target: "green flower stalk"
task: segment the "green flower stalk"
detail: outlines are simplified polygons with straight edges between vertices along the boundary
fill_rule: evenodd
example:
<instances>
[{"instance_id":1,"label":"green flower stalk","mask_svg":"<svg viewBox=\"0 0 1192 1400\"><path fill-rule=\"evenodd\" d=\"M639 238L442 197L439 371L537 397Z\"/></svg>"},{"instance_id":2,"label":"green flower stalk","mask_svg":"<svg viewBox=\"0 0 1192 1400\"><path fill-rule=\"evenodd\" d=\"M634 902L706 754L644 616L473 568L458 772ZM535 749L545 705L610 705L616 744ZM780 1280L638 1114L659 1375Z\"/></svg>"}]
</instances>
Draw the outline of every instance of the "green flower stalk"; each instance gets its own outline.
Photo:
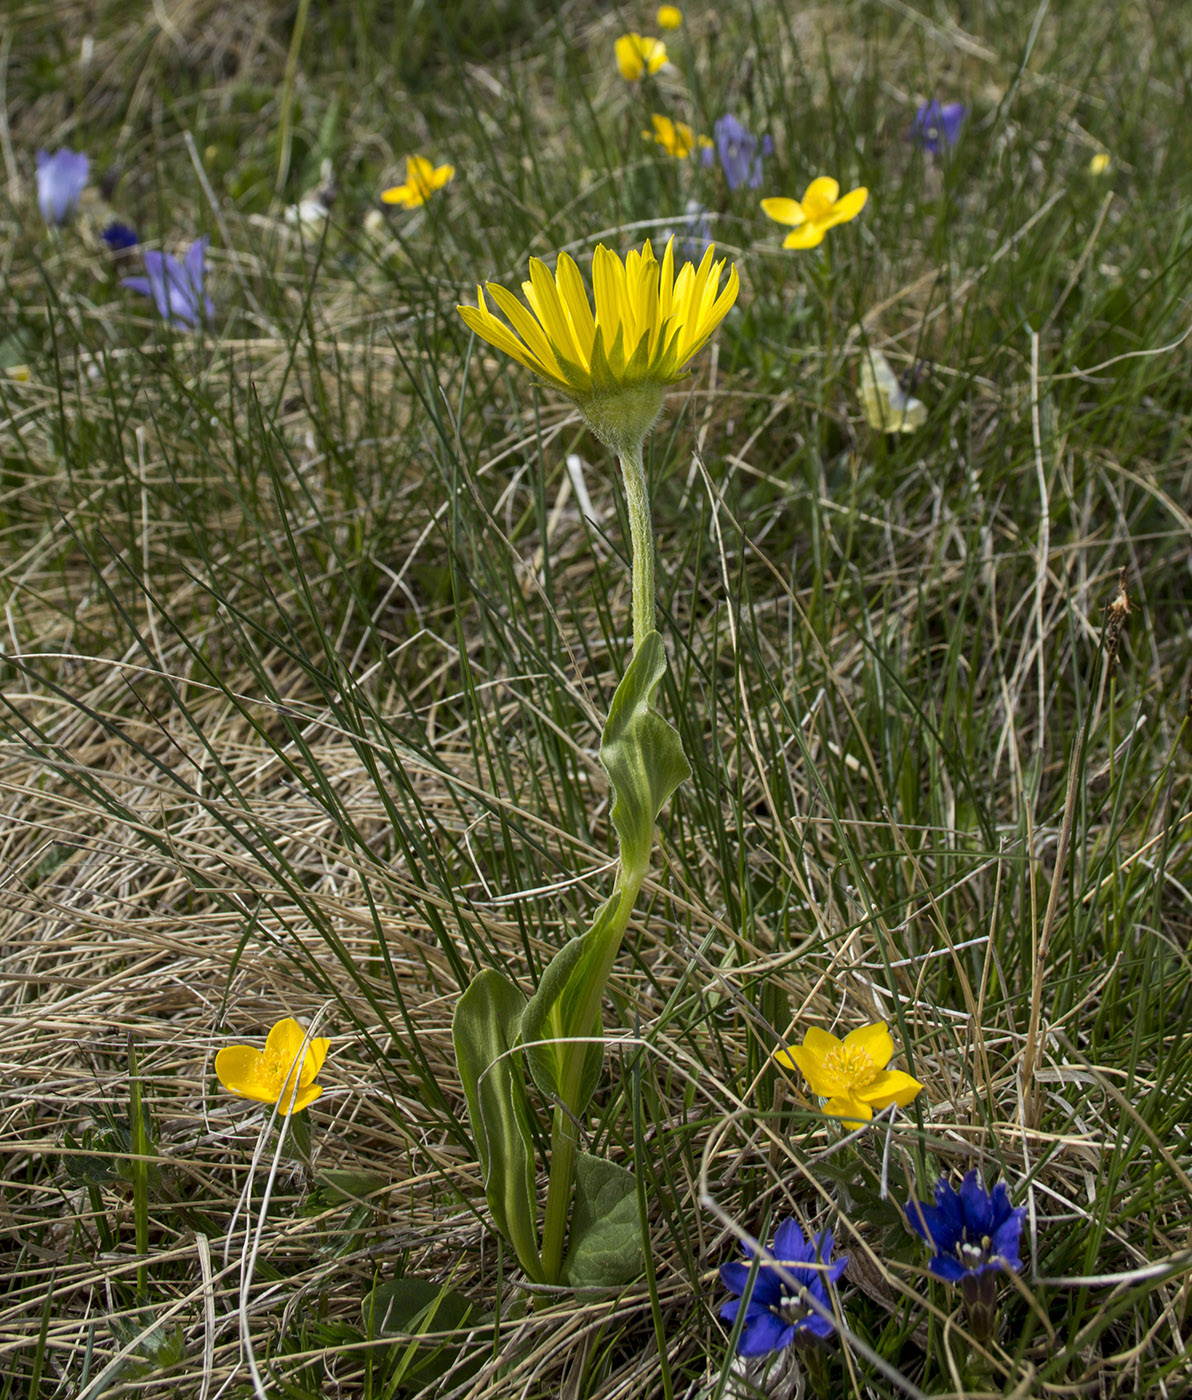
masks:
<instances>
[{"instance_id":1,"label":"green flower stalk","mask_svg":"<svg viewBox=\"0 0 1192 1400\"><path fill-rule=\"evenodd\" d=\"M676 273L672 238L659 264L649 242L623 260L602 245L594 254L592 301L573 259L561 252L554 275L536 258L522 287L526 305L501 285L487 284L488 294L507 320L498 319L478 286L477 305L457 308L473 332L519 361L574 403L596 436L619 457L631 533L633 659L613 698L599 750L615 796L610 817L617 831L620 860L614 890L588 931L560 948L528 1003L508 980L490 968L480 973L461 998L453 1022L453 1035L492 1215L532 1280L549 1283L618 1282L617 1270L633 1275L640 1229L626 1208L636 1188L629 1173L578 1152L578 1126L599 1078L602 995L650 863L656 818L670 795L690 772L677 732L652 706L667 662L655 624L655 566L652 518L643 458L644 441L656 423L668 387L686 377L688 363L707 343L736 299L740 285L735 267L721 288L725 260L714 262L710 246L698 266L686 262ZM546 1211L540 1252L535 1242L533 1142L521 1049L537 1086L554 1106ZM577 1212L571 1216L572 1186L578 1180Z\"/></svg>"}]
</instances>

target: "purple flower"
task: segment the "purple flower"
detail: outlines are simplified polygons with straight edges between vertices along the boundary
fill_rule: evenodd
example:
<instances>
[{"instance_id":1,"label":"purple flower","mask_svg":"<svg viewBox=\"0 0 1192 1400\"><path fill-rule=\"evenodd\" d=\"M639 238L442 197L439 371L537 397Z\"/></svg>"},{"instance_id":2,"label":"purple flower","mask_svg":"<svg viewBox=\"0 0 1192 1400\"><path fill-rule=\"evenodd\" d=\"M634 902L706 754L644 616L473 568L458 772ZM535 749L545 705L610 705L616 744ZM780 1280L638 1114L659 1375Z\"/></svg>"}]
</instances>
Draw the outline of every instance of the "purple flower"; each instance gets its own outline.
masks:
<instances>
[{"instance_id":1,"label":"purple flower","mask_svg":"<svg viewBox=\"0 0 1192 1400\"><path fill-rule=\"evenodd\" d=\"M102 239L113 252L122 252L137 245L139 240L135 231L130 227L117 221L113 221L104 228L101 235Z\"/></svg>"},{"instance_id":2,"label":"purple flower","mask_svg":"<svg viewBox=\"0 0 1192 1400\"><path fill-rule=\"evenodd\" d=\"M968 110L964 103L956 102L942 104L935 98L919 106L907 135L909 139L920 148L938 154L942 147L950 147L958 141L961 127L967 115Z\"/></svg>"},{"instance_id":3,"label":"purple flower","mask_svg":"<svg viewBox=\"0 0 1192 1400\"><path fill-rule=\"evenodd\" d=\"M733 1324L743 1306L746 1312L738 1343L739 1356L758 1356L787 1347L801 1331L825 1339L834 1331L833 1324L804 1302L806 1294L830 1311L826 1283L836 1283L848 1264L847 1255L832 1263L833 1232L823 1231L806 1241L797 1222L791 1218L778 1226L770 1254L801 1287L792 1288L773 1265L764 1260L758 1266L749 1290L750 1263L736 1262L720 1266L721 1281L736 1297L721 1306L720 1319ZM746 1253L751 1259L755 1252L747 1244Z\"/></svg>"},{"instance_id":4,"label":"purple flower","mask_svg":"<svg viewBox=\"0 0 1192 1400\"><path fill-rule=\"evenodd\" d=\"M51 154L42 148L36 152L36 181L39 208L47 224L53 226L63 226L73 215L89 175L89 159L85 154L62 148Z\"/></svg>"},{"instance_id":5,"label":"purple flower","mask_svg":"<svg viewBox=\"0 0 1192 1400\"><path fill-rule=\"evenodd\" d=\"M214 317L214 306L204 289L204 255L209 239L205 235L192 243L181 263L169 254L147 249L143 254L147 276L122 278L121 285L135 292L152 297L159 313L170 324L192 329L199 325L201 314L209 323Z\"/></svg>"},{"instance_id":6,"label":"purple flower","mask_svg":"<svg viewBox=\"0 0 1192 1400\"><path fill-rule=\"evenodd\" d=\"M998 1182L990 1193L975 1168L965 1175L958 1193L942 1176L934 1186L935 1206L924 1205L913 1198L906 1206L911 1227L936 1251L928 1268L939 1277L953 1283L999 1270L1020 1271L1019 1240L1025 1209L1012 1207L1005 1182Z\"/></svg>"},{"instance_id":7,"label":"purple flower","mask_svg":"<svg viewBox=\"0 0 1192 1400\"><path fill-rule=\"evenodd\" d=\"M747 184L751 188L758 188L762 182L762 156L770 154L774 147L771 139L767 134L759 142L735 116L725 115L714 123L713 130L715 149L704 148L701 155L702 164L710 166L718 156L730 191Z\"/></svg>"}]
</instances>

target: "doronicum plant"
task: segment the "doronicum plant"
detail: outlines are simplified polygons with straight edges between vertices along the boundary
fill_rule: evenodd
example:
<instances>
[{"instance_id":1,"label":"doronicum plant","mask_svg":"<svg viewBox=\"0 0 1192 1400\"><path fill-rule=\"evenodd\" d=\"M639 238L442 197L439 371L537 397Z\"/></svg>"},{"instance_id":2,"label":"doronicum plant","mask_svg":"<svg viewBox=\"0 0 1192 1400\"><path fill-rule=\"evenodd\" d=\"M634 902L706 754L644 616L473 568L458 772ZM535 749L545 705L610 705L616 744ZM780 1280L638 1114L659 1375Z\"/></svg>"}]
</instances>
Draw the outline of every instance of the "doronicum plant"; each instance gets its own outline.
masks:
<instances>
[{"instance_id":1,"label":"doronicum plant","mask_svg":"<svg viewBox=\"0 0 1192 1400\"><path fill-rule=\"evenodd\" d=\"M613 791L611 818L618 835L619 859L614 889L586 932L565 944L547 967L537 990L528 1000L509 978L494 969L481 970L460 999L453 1021L453 1037L490 1210L530 1279L548 1284L615 1284L635 1274L640 1256L635 1184L630 1172L578 1150L578 1129L600 1076L603 993L651 859L655 823L664 803L691 772L676 730L652 705L668 662L655 622L654 542L643 449L669 387L687 376L689 363L709 341L737 297L740 282L733 266L721 287L725 265L709 246L698 266L687 261L676 271L672 239L659 263L649 241L622 260L603 245L593 255L591 301L575 261L561 252L554 275L540 260L531 260L522 302L504 287L488 283L488 293L506 320L499 319L478 287L478 305L458 307L473 332L520 362L574 403L596 436L619 456L631 535L633 655L603 729L600 756ZM522 1055L539 1090L554 1105L545 1220L538 1240L533 1137ZM578 1190L575 1215L570 1217L573 1182Z\"/></svg>"}]
</instances>

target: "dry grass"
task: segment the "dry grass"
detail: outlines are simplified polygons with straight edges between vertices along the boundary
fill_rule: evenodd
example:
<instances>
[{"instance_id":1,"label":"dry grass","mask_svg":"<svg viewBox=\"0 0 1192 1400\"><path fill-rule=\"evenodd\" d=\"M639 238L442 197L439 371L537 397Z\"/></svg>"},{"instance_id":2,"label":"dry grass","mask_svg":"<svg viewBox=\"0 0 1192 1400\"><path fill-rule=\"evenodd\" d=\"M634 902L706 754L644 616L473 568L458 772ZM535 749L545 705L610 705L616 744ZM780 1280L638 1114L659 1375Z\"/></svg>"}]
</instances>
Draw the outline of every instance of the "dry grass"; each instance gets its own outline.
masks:
<instances>
[{"instance_id":1,"label":"dry grass","mask_svg":"<svg viewBox=\"0 0 1192 1400\"><path fill-rule=\"evenodd\" d=\"M373 1285L405 1274L449 1284L501 1319L476 1330L441 1395L575 1398L731 1395L715 1271L744 1232L793 1212L850 1253L838 1393L1184 1394L1192 1159L1186 1142L1189 896L1187 553L1192 537L1181 232L1163 213L1164 178L1184 139L1150 110L1120 131L1133 204L1087 198L1063 164L1135 89L1123 72L1075 71L1058 13L1045 16L1020 83L1013 70L1030 14L970 31L890 5L851 8L870 28L802 11L789 29L764 10L693 19L709 107L766 112L791 179L817 138L842 162L859 160L867 112L888 110L863 158L892 170L926 42L997 129L968 182L903 162L865 234L838 244L835 282L793 278L740 202L718 211L746 272L742 311L654 441L660 587L674 685L665 700L698 770L662 820L662 854L610 988L608 1070L589 1129L593 1145L647 1177L653 1279L606 1296L530 1296L488 1224L449 1033L458 992L476 966L502 966L526 988L608 889L612 843L597 732L626 656L626 593L615 477L574 416L474 350L465 378L451 309L472 278L683 206L663 173L618 139L637 119L609 73L577 97L575 58L606 43L612 21L574 8L540 28L510 11L507 42L413 27L407 58L384 50L377 13L311 17L319 42L298 68L295 163L282 200L294 199L334 133L342 221L321 249L301 248L270 198L289 17L202 2L156 15L104 6L91 68L52 91L24 44L5 47L5 312L28 338L31 382L0 381L4 618L0 944L1 1352L9 1395L250 1395L250 1350L272 1395L388 1395L402 1347L370 1335L361 1307ZM116 290L96 236L103 208L56 242L31 226L29 150L89 138L129 174L119 196L173 241L206 220L219 301L238 321L201 345L167 337ZM1028 1209L1024 1274L1007 1292L1011 1328L982 1360L966 1361L954 1299L931 1281L893 1206L943 1170L1002 1171ZM888 1018L925 1093L895 1128L843 1143L768 1058L783 1036ZM288 1014L320 1020L333 1045L312 1119L314 1172L245 1105L219 1092L212 1056ZM863 328L897 360L932 355L919 390L934 410L921 440L894 444L865 433L847 379ZM367 236L358 217L407 149L437 141L461 148L458 203ZM1168 29L1131 16L1161 112L1173 94ZM1133 605L1111 662L1101 642L1123 567ZM73 55L92 15L75 6L53 20ZM361 1172L366 1204L338 1199L327 1171ZM594 513L586 519L562 460L578 452ZM135 1151L134 1079L148 1112L149 1150ZM800 87L809 48L823 34L825 59ZM18 37L41 15L27 4L10 15ZM435 85L415 71L441 41ZM418 111L391 131L403 95Z\"/></svg>"}]
</instances>

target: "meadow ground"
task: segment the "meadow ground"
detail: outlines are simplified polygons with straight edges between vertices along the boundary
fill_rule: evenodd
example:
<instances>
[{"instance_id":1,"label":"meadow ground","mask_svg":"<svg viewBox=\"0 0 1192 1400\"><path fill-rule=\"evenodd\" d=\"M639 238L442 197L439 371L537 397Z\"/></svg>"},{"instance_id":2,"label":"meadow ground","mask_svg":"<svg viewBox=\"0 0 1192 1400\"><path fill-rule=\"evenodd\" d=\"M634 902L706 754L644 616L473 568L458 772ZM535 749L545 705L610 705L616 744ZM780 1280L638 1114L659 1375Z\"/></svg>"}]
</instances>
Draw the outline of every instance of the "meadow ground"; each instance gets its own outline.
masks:
<instances>
[{"instance_id":1,"label":"meadow ground","mask_svg":"<svg viewBox=\"0 0 1192 1400\"><path fill-rule=\"evenodd\" d=\"M468 0L403 6L10 0L0 28L0 526L3 536L0 966L0 1397L430 1396L587 1400L774 1395L1178 1396L1189 1392L1192 841L1192 463L1190 35L1181 3L890 0L686 6L663 69L628 83L613 58L621 33L659 34L653 7ZM498 968L525 993L610 890L617 857L600 729L629 657L628 525L615 462L568 401L468 332L454 309L486 278L517 288L532 257L627 250L670 230L735 262L741 294L646 447L657 540L658 625L671 663L657 705L678 728L693 771L661 813L653 863L607 989L603 1073L580 1127L587 1148L634 1171L643 1261L615 1288L532 1288L490 1219L450 1031L459 995L480 968ZM742 1367L717 1270L791 1216L847 1253L832 1342ZM1024 1209L1020 1271L996 1271L997 1311L986 1339L906 1221L905 1202L976 1167ZM818 1026L841 1035L882 1019L922 1093L852 1138L774 1053ZM290 1014L331 1039L319 1098L283 1138L215 1078L214 1055ZM172 326L120 279L142 273L140 248L114 252L100 236L114 217L171 254L206 234L211 320ZM870 190L865 209L810 250L786 249L760 198L800 195L819 174ZM928 410L915 432L885 433L867 423L857 389L867 351L880 349ZM75 217L50 230L37 209L35 151L86 151L91 174ZM656 112L710 134L730 114L758 140L742 172L722 148L679 158L641 136ZM413 209L379 204L416 152L456 170ZM956 131L910 140L917 109L931 98L966 105ZM551 1104L531 1090L530 1139L545 1190ZM329 221L285 213L332 181Z\"/></svg>"}]
</instances>

